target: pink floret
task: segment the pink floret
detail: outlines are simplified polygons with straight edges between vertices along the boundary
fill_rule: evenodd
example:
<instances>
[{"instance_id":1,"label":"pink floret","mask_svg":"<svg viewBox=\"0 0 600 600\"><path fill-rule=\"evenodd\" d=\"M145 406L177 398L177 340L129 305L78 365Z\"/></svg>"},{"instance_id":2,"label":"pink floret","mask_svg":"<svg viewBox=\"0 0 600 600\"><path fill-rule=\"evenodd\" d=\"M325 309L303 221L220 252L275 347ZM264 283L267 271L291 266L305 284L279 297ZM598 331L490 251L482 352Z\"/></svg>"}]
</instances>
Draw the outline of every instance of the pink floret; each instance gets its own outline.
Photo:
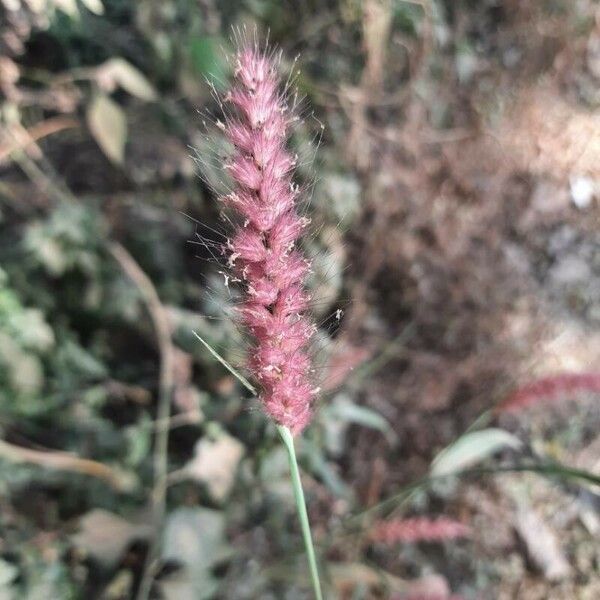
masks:
<instances>
[{"instance_id":1,"label":"pink floret","mask_svg":"<svg viewBox=\"0 0 600 600\"><path fill-rule=\"evenodd\" d=\"M262 235L254 229L250 228L240 228L230 245L232 256L238 256L245 261L252 262L260 262L267 258L268 251L264 244Z\"/></svg>"},{"instance_id":2,"label":"pink floret","mask_svg":"<svg viewBox=\"0 0 600 600\"><path fill-rule=\"evenodd\" d=\"M285 253L290 247L299 237L301 233L308 223L308 220L297 216L296 214L288 212L280 217L271 229L271 248L281 253Z\"/></svg>"},{"instance_id":3,"label":"pink floret","mask_svg":"<svg viewBox=\"0 0 600 600\"><path fill-rule=\"evenodd\" d=\"M257 190L261 187L262 178L261 171L253 160L237 155L228 167L231 175L237 182L239 184L251 190Z\"/></svg>"}]
</instances>

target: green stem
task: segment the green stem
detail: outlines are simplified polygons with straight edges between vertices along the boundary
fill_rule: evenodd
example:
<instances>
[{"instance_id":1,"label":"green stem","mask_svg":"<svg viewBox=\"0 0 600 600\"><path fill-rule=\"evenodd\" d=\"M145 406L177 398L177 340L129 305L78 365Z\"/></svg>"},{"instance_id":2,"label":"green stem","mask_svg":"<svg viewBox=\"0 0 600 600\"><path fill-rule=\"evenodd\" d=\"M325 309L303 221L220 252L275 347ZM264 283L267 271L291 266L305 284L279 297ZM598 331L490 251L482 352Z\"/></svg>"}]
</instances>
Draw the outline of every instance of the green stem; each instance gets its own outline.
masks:
<instances>
[{"instance_id":1,"label":"green stem","mask_svg":"<svg viewBox=\"0 0 600 600\"><path fill-rule=\"evenodd\" d=\"M292 433L287 427L278 425L277 428L288 453L292 484L296 506L301 526L309 567L314 592L316 600L321 600L323 599L315 554L304 494L297 461Z\"/></svg>"}]
</instances>

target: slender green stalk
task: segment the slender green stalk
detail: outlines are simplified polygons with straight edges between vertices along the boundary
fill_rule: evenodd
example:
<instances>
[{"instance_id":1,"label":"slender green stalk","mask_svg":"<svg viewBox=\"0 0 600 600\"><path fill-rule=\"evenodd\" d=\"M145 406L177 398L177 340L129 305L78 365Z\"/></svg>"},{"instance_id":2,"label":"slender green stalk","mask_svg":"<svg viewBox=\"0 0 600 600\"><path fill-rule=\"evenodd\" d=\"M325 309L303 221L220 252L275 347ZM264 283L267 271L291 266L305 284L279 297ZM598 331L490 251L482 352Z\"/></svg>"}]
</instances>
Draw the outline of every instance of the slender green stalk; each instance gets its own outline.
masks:
<instances>
[{"instance_id":1,"label":"slender green stalk","mask_svg":"<svg viewBox=\"0 0 600 600\"><path fill-rule=\"evenodd\" d=\"M285 426L277 425L277 429L287 450L295 501L300 522L310 571L313 588L316 600L323 600L316 559L306 505L295 450L293 436L290 430ZM257 392L255 388L207 342L198 334L198 333L193 332L198 339L223 366L243 384L254 396Z\"/></svg>"},{"instance_id":2,"label":"slender green stalk","mask_svg":"<svg viewBox=\"0 0 600 600\"><path fill-rule=\"evenodd\" d=\"M311 531L302 484L299 471L295 450L293 437L289 429L284 426L276 426L287 450L295 501L303 536L309 567L313 588L316 600L323 600L317 564L312 538Z\"/></svg>"}]
</instances>

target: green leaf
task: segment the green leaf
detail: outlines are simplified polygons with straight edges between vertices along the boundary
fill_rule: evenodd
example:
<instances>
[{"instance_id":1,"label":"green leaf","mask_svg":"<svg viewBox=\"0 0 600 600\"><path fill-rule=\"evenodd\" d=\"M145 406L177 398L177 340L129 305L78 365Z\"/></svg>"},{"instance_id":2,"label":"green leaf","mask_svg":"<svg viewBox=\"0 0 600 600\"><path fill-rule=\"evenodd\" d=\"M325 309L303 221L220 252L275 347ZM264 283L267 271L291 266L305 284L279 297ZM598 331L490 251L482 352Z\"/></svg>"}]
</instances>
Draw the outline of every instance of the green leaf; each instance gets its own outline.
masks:
<instances>
[{"instance_id":1,"label":"green leaf","mask_svg":"<svg viewBox=\"0 0 600 600\"><path fill-rule=\"evenodd\" d=\"M298 453L307 465L309 471L319 476L325 484L337 497L352 501L353 497L353 493L351 489L343 480L338 473L333 463L327 461L323 454L322 448L308 437L301 439Z\"/></svg>"},{"instance_id":2,"label":"green leaf","mask_svg":"<svg viewBox=\"0 0 600 600\"><path fill-rule=\"evenodd\" d=\"M55 355L57 363L61 366L63 371L67 369L70 371L75 372L83 378L88 379L101 379L107 376L107 368L91 353L76 342L72 340L63 340Z\"/></svg>"},{"instance_id":3,"label":"green leaf","mask_svg":"<svg viewBox=\"0 0 600 600\"><path fill-rule=\"evenodd\" d=\"M148 426L152 423L147 415L142 417L139 423L125 428L125 437L127 444L126 462L128 466L133 467L139 466L145 458L149 456L151 451L151 428Z\"/></svg>"},{"instance_id":4,"label":"green leaf","mask_svg":"<svg viewBox=\"0 0 600 600\"><path fill-rule=\"evenodd\" d=\"M118 164L122 164L124 157L124 152L127 135L127 125L125 115L121 107L107 96L101 94L96 96L88 108L87 115L87 123L94 138L107 157L112 161Z\"/></svg>"},{"instance_id":5,"label":"green leaf","mask_svg":"<svg viewBox=\"0 0 600 600\"><path fill-rule=\"evenodd\" d=\"M224 83L226 72L226 62L224 58L224 54L220 47L221 41L219 38L203 37L205 38L194 38L190 43L189 51L193 68L199 73L207 77L218 86Z\"/></svg>"},{"instance_id":6,"label":"green leaf","mask_svg":"<svg viewBox=\"0 0 600 600\"><path fill-rule=\"evenodd\" d=\"M41 352L47 351L54 346L55 342L54 331L45 320L44 314L39 309L27 308L23 308L21 311L8 315L7 324L10 330L14 332L15 337L25 349Z\"/></svg>"},{"instance_id":7,"label":"green leaf","mask_svg":"<svg viewBox=\"0 0 600 600\"><path fill-rule=\"evenodd\" d=\"M28 395L35 395L42 388L44 381L44 376L43 365L37 356L22 349L14 338L8 335L4 332L0 331L0 366L6 369L9 381L13 390L19 394ZM20 403L20 408L23 409L23 403Z\"/></svg>"},{"instance_id":8,"label":"green leaf","mask_svg":"<svg viewBox=\"0 0 600 600\"><path fill-rule=\"evenodd\" d=\"M213 356L217 360L235 377L247 388L253 395L257 395L256 389L249 383L247 379L225 360L217 351L196 332L194 330L193 334L204 346Z\"/></svg>"},{"instance_id":9,"label":"green leaf","mask_svg":"<svg viewBox=\"0 0 600 600\"><path fill-rule=\"evenodd\" d=\"M382 415L367 407L356 404L347 396L343 394L338 394L324 412L325 424L326 429L331 429L331 433L343 436L345 432L344 424L355 424L377 430L384 434L390 443L394 443L397 437L395 432L387 420Z\"/></svg>"},{"instance_id":10,"label":"green leaf","mask_svg":"<svg viewBox=\"0 0 600 600\"><path fill-rule=\"evenodd\" d=\"M451 445L445 449L434 459L431 469L431 476L444 476L460 472L482 461L503 448L511 448L517 450L523 445L520 440L505 430L494 428L490 428L472 432L464 435Z\"/></svg>"}]
</instances>

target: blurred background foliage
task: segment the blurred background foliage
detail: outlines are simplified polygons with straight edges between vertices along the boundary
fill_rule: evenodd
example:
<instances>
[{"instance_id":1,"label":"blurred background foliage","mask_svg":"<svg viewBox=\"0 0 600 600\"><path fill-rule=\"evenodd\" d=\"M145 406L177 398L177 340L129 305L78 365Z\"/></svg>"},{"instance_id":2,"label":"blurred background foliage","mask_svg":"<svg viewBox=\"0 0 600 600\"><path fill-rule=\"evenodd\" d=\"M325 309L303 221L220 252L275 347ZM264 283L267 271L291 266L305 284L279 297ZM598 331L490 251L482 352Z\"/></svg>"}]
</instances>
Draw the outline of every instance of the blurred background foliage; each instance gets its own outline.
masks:
<instances>
[{"instance_id":1,"label":"blurred background foliage","mask_svg":"<svg viewBox=\"0 0 600 600\"><path fill-rule=\"evenodd\" d=\"M243 336L230 315L235 296L213 254L225 228L215 198L221 142L211 122L220 115L215 93L225 89L231 75L232 28L246 28L283 49L282 73L292 72L303 100L302 119L292 142L304 160L298 176L312 192L305 206L317 226L305 247L316 259L310 282L320 331L314 348L324 396L299 450L329 598L598 598L599 482L553 486L537 475L507 473L458 485L457 472L495 457L500 471L519 457L563 460L592 472L598 465L597 390L584 390L585 401L469 434L428 468L437 453L467 430L470 424L503 399L510 388L541 374L595 370L600 353L600 255L598 251L600 24L599 4L590 0L309 0L305 2L266 0L0 0L0 598L236 598L309 598L284 451L255 402L200 342L194 331L235 366L243 360ZM472 539L438 544L379 545L369 537L371 516L410 514L450 514L473 525ZM411 482L428 474L442 479L411 488ZM569 536L566 549L556 542L557 531ZM532 529L548 535L537 548ZM568 505L571 518L552 518Z\"/></svg>"}]
</instances>

